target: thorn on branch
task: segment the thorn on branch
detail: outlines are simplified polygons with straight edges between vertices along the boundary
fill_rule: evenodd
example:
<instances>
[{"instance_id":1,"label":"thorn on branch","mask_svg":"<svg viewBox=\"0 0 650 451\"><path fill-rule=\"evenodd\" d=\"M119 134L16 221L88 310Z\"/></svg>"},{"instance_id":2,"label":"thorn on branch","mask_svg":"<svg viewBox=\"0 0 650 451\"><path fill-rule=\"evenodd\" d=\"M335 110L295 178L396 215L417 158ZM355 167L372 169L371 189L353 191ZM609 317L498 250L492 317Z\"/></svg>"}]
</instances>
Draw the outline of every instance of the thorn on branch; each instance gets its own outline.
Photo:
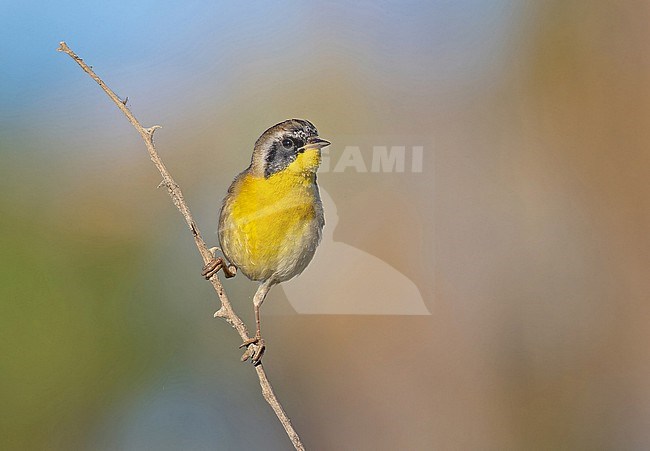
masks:
<instances>
[{"instance_id":1,"label":"thorn on branch","mask_svg":"<svg viewBox=\"0 0 650 451\"><path fill-rule=\"evenodd\" d=\"M214 317L217 318L217 317L222 318L226 318L227 316L226 312L222 309L224 308L220 308L217 312L214 313Z\"/></svg>"},{"instance_id":2,"label":"thorn on branch","mask_svg":"<svg viewBox=\"0 0 650 451\"><path fill-rule=\"evenodd\" d=\"M155 125L151 127L144 130L149 134L149 135L152 139L153 137L153 135L156 130L161 128L163 127L159 125ZM128 101L128 98L127 99Z\"/></svg>"},{"instance_id":3,"label":"thorn on branch","mask_svg":"<svg viewBox=\"0 0 650 451\"><path fill-rule=\"evenodd\" d=\"M124 106L126 106L128 102L129 99L128 96L123 100L121 101Z\"/></svg>"}]
</instances>

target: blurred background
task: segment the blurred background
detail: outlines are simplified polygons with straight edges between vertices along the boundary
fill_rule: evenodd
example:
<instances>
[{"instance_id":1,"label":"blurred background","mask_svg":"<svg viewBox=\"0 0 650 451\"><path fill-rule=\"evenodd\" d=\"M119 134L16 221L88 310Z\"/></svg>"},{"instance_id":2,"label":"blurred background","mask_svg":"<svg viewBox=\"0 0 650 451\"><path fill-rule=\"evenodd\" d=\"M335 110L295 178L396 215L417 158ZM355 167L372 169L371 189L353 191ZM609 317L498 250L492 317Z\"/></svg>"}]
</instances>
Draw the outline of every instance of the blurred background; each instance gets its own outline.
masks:
<instances>
[{"instance_id":1,"label":"blurred background","mask_svg":"<svg viewBox=\"0 0 650 451\"><path fill-rule=\"evenodd\" d=\"M277 287L265 303L264 334L269 348L264 363L281 401L309 449L397 450L650 449L650 182L650 9L646 1L579 1L291 2L63 2L2 2L0 28L0 448L10 450L138 450L289 449L291 445L262 396L252 367L239 362L238 337L226 323L211 316L219 306L210 285L198 276L202 264L185 225L163 189L139 136L92 80L56 48L63 39L124 99L144 125L162 124L156 135L158 150L181 187L205 237L215 245L218 208L231 179L248 165L254 141L265 128L288 117L307 117L332 144L330 159L360 138L366 145L424 145L422 172L323 171L318 180L335 202L337 219L326 216L334 240L380 259L416 286L430 315L313 315L292 313L283 290ZM224 283L237 311L251 325L254 284L241 276ZM373 283L362 265L338 275L334 258L329 283L358 290ZM322 285L322 274L307 269L299 281ZM372 159L372 147L359 147L366 162ZM325 294L319 289L311 294L316 305Z\"/></svg>"}]
</instances>

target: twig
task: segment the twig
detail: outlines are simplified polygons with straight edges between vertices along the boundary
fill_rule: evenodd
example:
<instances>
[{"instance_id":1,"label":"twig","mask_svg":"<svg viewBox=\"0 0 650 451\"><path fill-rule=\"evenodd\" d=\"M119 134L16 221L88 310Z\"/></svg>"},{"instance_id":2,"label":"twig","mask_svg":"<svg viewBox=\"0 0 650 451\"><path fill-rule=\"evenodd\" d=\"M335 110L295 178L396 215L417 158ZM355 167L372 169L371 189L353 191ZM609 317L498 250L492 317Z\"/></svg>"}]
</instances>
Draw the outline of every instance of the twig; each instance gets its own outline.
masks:
<instances>
[{"instance_id":1,"label":"twig","mask_svg":"<svg viewBox=\"0 0 650 451\"><path fill-rule=\"evenodd\" d=\"M98 83L103 90L123 113L141 136L145 143L151 159L163 178L161 185L166 187L174 204L183 216L193 236L197 248L205 264L212 260L213 256L206 245L186 203L180 188L164 165L155 148L153 137L155 131L162 126L156 125L149 128L144 128L135 117L126 105L127 101L119 98L95 73L84 61L69 48L65 42L61 42L57 51L66 53L94 80ZM267 377L262 364L260 363L255 366L263 396L272 408L285 430L296 450L304 450L304 446L277 398ZM215 273L210 280L221 302L221 306L213 316L225 319L238 333L243 341L249 340L247 328L239 316L235 313L218 277Z\"/></svg>"}]
</instances>

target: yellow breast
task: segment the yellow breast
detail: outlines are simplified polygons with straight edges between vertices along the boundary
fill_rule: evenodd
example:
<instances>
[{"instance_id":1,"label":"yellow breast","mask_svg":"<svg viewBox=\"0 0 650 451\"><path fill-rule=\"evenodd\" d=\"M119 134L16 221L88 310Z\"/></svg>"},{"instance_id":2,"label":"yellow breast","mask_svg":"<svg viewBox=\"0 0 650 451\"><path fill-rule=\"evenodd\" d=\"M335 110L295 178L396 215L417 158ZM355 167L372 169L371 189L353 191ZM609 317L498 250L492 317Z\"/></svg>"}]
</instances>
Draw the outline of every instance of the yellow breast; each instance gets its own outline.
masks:
<instances>
[{"instance_id":1,"label":"yellow breast","mask_svg":"<svg viewBox=\"0 0 650 451\"><path fill-rule=\"evenodd\" d=\"M222 209L219 228L220 242L226 257L246 275L253 280L265 280L272 277L279 282L287 280L301 272L311 259L320 239L323 222L322 209L315 180L315 173L311 171L299 171L287 169L267 178L254 176L247 172L242 173L233 183L226 198Z\"/></svg>"}]
</instances>

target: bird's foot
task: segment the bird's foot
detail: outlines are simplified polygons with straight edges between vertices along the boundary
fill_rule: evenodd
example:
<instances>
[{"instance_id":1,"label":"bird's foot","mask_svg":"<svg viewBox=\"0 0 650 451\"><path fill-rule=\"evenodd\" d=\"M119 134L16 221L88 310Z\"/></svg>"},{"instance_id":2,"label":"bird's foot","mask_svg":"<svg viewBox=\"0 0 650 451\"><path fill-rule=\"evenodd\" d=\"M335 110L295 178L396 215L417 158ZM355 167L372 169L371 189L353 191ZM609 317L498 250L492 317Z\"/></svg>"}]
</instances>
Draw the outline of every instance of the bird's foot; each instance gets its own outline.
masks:
<instances>
[{"instance_id":1,"label":"bird's foot","mask_svg":"<svg viewBox=\"0 0 650 451\"><path fill-rule=\"evenodd\" d=\"M209 279L220 270L222 270L226 278L233 278L236 274L237 268L233 265L229 265L220 257L216 257L207 263L202 269L201 275L207 280Z\"/></svg>"},{"instance_id":2,"label":"bird's foot","mask_svg":"<svg viewBox=\"0 0 650 451\"><path fill-rule=\"evenodd\" d=\"M246 350L242 356L241 361L243 362L251 358L252 365L258 365L261 361L261 359L265 351L265 344L264 340L261 336L257 335L243 342L239 347L240 348L246 347Z\"/></svg>"}]
</instances>

